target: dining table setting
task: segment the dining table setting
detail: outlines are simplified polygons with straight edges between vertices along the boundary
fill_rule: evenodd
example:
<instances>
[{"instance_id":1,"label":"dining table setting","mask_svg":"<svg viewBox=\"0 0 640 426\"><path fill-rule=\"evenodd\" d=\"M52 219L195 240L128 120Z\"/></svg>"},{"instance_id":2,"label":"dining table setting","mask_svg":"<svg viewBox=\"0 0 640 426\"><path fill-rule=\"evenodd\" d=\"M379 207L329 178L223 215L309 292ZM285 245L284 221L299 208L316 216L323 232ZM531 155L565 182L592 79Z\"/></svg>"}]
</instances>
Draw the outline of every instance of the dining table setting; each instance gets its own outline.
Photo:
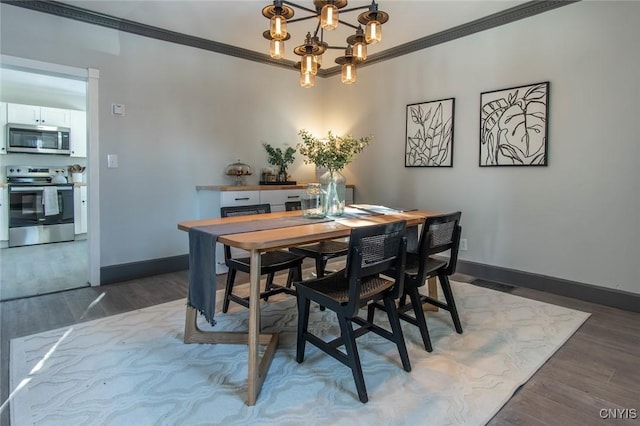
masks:
<instances>
[{"instance_id":1,"label":"dining table setting","mask_svg":"<svg viewBox=\"0 0 640 426\"><path fill-rule=\"evenodd\" d=\"M278 333L260 333L260 286L261 254L270 251L288 248L322 241L348 238L352 229L379 224L405 221L407 229L415 229L424 222L427 217L438 215L437 211L397 209L379 205L355 204L345 207L343 215L320 218L304 218L300 211L289 211L221 218L212 218L179 222L177 228L189 234L189 285L185 320L184 343L247 344L248 351L247 406L255 405L278 344ZM202 315L208 323L215 326L216 289L215 248L216 243L247 251L250 257L249 296L249 319L247 331L202 330L197 324L198 314ZM260 357L260 345L266 346Z\"/></svg>"}]
</instances>

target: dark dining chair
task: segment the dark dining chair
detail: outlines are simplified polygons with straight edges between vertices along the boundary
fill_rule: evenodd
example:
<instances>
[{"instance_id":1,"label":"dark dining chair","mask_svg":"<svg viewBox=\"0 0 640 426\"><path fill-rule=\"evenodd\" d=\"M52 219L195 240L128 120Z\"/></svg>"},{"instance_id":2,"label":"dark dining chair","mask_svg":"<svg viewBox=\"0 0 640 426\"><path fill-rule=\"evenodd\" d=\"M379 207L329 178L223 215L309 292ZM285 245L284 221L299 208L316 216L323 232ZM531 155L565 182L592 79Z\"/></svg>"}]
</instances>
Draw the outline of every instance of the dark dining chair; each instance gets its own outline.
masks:
<instances>
[{"instance_id":1,"label":"dark dining chair","mask_svg":"<svg viewBox=\"0 0 640 426\"><path fill-rule=\"evenodd\" d=\"M336 240L328 240L310 244L288 248L290 252L315 260L316 277L322 277L325 275L327 262L331 259L347 255L349 246L347 242ZM301 210L301 201L293 201L291 202L285 202L286 211Z\"/></svg>"},{"instance_id":2,"label":"dark dining chair","mask_svg":"<svg viewBox=\"0 0 640 426\"><path fill-rule=\"evenodd\" d=\"M302 276L301 271L304 257L284 250L268 251L261 254L261 264L260 275L267 275L265 289L259 296L266 301L272 295L284 292L290 294L296 294L291 287L292 280L300 280ZM229 268L227 278L222 311L227 313L230 300L249 308L249 297L241 297L232 293L237 271L250 273L250 257L233 257L230 246L224 245L225 264ZM221 217L226 217L270 213L271 209L269 204L258 205L221 207ZM274 283L275 272L289 270L285 287Z\"/></svg>"},{"instance_id":3,"label":"dark dining chair","mask_svg":"<svg viewBox=\"0 0 640 426\"><path fill-rule=\"evenodd\" d=\"M345 269L316 279L293 282L297 292L298 314L297 347L296 361L300 363L304 360L306 342L309 342L347 366L351 369L360 402L367 403L368 397L355 339L369 332L373 332L396 344L404 370L412 371L401 328L395 301L401 293L404 274L400 273L397 281L381 277L380 273L391 268L400 272L404 270L406 247L405 229L406 223L402 221L389 223L355 228L351 231L349 243L349 252ZM336 313L340 328L340 337L328 342L313 334L308 326L311 300ZM382 300L388 314L391 332L358 316L359 310L371 302ZM337 349L344 344L345 352ZM359 327L354 330L354 324Z\"/></svg>"},{"instance_id":4,"label":"dark dining chair","mask_svg":"<svg viewBox=\"0 0 640 426\"><path fill-rule=\"evenodd\" d=\"M406 265L404 273L404 288L398 308L400 318L419 328L425 349L431 353L432 347L422 304L427 303L449 311L456 331L460 335L463 331L449 279L456 269L462 227L460 226L461 212L427 217L422 228L417 252L407 252ZM425 285L428 279L437 277L445 299L445 303L428 295L419 293L419 288ZM387 309L379 304L371 304L368 309L368 320L372 322L375 314L375 309ZM395 278L402 273L397 269L392 268L384 274ZM432 256L450 250L449 259ZM413 310L413 316L405 314L409 310ZM409 305L405 302L408 295L410 301Z\"/></svg>"}]
</instances>

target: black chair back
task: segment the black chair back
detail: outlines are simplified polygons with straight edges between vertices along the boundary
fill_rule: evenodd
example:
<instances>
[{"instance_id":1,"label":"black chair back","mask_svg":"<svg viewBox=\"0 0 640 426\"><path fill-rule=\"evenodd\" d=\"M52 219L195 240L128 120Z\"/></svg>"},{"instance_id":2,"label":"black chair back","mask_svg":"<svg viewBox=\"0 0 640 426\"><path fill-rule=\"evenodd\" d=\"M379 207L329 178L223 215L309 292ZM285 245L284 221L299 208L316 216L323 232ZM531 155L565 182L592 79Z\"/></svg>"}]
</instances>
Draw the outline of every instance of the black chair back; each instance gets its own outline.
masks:
<instances>
[{"instance_id":1,"label":"black chair back","mask_svg":"<svg viewBox=\"0 0 640 426\"><path fill-rule=\"evenodd\" d=\"M391 268L396 268L400 271L404 271L406 252L406 240L405 236L406 224L405 220L384 224L352 229L349 241L349 253L345 270L346 277L349 281L349 298L347 311L354 316L366 300L361 297L360 283L362 278L379 274ZM404 273L397 277L394 289L394 298L401 294L404 279Z\"/></svg>"},{"instance_id":2,"label":"black chair back","mask_svg":"<svg viewBox=\"0 0 640 426\"><path fill-rule=\"evenodd\" d=\"M221 207L221 218L240 216L259 214L271 213L270 204L259 204L257 205L235 206ZM226 262L228 267L228 260L232 258L231 249L228 245L224 245L225 262Z\"/></svg>"},{"instance_id":3,"label":"black chair back","mask_svg":"<svg viewBox=\"0 0 640 426\"><path fill-rule=\"evenodd\" d=\"M221 218L246 215L258 214L271 213L271 209L270 204L259 204L257 205L235 206L221 207Z\"/></svg>"},{"instance_id":4,"label":"black chair back","mask_svg":"<svg viewBox=\"0 0 640 426\"><path fill-rule=\"evenodd\" d=\"M301 201L289 201L285 202L285 210L288 211L295 211L302 210L302 208Z\"/></svg>"},{"instance_id":5,"label":"black chair back","mask_svg":"<svg viewBox=\"0 0 640 426\"><path fill-rule=\"evenodd\" d=\"M460 225L461 215L461 211L452 213L429 217L426 219L422 229L419 247L419 251L420 259L426 260L429 256L450 250L450 255L447 267L442 271L447 275L452 275L455 271L457 262L459 246L462 229ZM418 275L423 277L423 270L426 263L422 262Z\"/></svg>"}]
</instances>

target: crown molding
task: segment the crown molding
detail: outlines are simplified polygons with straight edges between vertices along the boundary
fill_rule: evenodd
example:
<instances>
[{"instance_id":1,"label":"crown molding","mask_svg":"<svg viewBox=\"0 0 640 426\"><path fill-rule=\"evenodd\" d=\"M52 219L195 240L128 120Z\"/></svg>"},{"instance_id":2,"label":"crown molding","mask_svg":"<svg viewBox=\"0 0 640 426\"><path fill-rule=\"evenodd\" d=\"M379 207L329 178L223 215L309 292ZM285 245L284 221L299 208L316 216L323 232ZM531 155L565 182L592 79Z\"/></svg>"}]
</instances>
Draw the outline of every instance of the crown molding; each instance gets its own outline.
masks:
<instances>
[{"instance_id":1,"label":"crown molding","mask_svg":"<svg viewBox=\"0 0 640 426\"><path fill-rule=\"evenodd\" d=\"M56 1L26 1L0 0L1 3L7 4L116 30L222 54L295 71L294 61L272 59L269 55L203 38L188 35L92 11ZM526 18L567 5L575 3L581 0L556 0L542 1L534 0L464 24L397 46L369 56L366 62L359 66L367 66L392 59L450 41ZM340 66L318 70L318 77L329 77L340 73Z\"/></svg>"}]
</instances>

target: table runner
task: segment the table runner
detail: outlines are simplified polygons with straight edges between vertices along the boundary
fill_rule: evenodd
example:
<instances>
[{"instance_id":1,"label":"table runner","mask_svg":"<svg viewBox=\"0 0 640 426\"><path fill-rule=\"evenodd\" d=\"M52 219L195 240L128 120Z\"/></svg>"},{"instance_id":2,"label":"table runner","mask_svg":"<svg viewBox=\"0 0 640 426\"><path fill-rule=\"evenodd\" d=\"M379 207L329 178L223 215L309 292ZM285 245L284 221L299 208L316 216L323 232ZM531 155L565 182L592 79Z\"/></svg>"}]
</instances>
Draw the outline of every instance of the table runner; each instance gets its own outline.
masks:
<instances>
[{"instance_id":1,"label":"table runner","mask_svg":"<svg viewBox=\"0 0 640 426\"><path fill-rule=\"evenodd\" d=\"M196 309L211 325L215 325L214 314L217 282L216 281L216 267L215 244L218 236L231 234L242 233L304 225L332 221L332 218L316 219L310 219L299 216L297 217L287 217L240 222L194 227L189 230L189 287L187 303L189 307Z\"/></svg>"},{"instance_id":2,"label":"table runner","mask_svg":"<svg viewBox=\"0 0 640 426\"><path fill-rule=\"evenodd\" d=\"M311 219L300 216L274 218L194 227L189 230L189 289L187 301L189 307L196 309L211 325L215 325L214 315L217 283L216 276L216 259L215 246L218 236L223 235L242 233L304 225L358 217L379 215L380 213L353 206L343 216L329 217L318 219ZM407 229L408 250L412 252L417 250L417 242L418 236L417 227L411 227ZM394 209L387 209L387 211L394 211Z\"/></svg>"}]
</instances>

